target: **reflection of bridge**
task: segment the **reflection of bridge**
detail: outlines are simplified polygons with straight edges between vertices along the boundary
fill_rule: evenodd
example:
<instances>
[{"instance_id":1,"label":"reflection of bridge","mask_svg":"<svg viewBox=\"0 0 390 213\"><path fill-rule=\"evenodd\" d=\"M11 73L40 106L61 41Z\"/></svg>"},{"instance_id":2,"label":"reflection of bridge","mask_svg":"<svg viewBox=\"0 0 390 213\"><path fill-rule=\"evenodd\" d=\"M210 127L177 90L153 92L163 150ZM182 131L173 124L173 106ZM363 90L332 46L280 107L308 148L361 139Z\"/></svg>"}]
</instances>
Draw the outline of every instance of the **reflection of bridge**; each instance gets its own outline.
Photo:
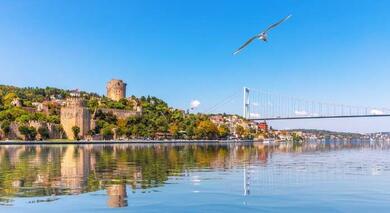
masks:
<instances>
[{"instance_id":1,"label":"reflection of bridge","mask_svg":"<svg viewBox=\"0 0 390 213\"><path fill-rule=\"evenodd\" d=\"M390 109L386 108L367 107L361 106L355 106L340 104L328 103L280 95L252 89L244 88L243 107L243 117L252 120L277 120L300 119L313 119L336 118L372 117L379 117L390 116Z\"/></svg>"}]
</instances>

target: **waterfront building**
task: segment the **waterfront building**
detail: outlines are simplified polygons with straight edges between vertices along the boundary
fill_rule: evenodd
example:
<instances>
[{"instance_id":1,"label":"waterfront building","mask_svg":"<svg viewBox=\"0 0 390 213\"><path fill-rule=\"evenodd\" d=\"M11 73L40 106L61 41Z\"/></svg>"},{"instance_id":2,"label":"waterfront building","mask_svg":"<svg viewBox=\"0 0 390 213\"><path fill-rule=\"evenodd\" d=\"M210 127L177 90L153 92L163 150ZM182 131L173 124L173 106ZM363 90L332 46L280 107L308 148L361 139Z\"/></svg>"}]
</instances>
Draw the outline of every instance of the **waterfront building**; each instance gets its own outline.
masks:
<instances>
[{"instance_id":1,"label":"waterfront building","mask_svg":"<svg viewBox=\"0 0 390 213\"><path fill-rule=\"evenodd\" d=\"M107 91L107 97L115 101L118 101L126 97L126 85L127 85L124 81L115 79L113 79L108 82L106 87Z\"/></svg>"},{"instance_id":2,"label":"waterfront building","mask_svg":"<svg viewBox=\"0 0 390 213\"><path fill-rule=\"evenodd\" d=\"M265 122L260 122L258 125L258 129L262 131L268 131L268 124L264 121Z\"/></svg>"}]
</instances>

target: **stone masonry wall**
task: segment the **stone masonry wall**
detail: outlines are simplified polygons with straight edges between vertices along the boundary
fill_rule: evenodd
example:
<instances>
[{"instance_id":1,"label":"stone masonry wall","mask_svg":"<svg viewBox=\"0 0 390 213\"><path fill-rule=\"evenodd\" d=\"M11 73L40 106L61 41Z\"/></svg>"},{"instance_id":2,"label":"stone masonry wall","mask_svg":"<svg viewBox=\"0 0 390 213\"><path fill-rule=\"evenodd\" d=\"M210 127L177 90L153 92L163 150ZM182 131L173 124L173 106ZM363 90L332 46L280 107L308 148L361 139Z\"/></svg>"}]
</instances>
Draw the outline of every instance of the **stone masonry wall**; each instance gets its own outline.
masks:
<instances>
[{"instance_id":1,"label":"stone masonry wall","mask_svg":"<svg viewBox=\"0 0 390 213\"><path fill-rule=\"evenodd\" d=\"M76 126L80 128L80 137L83 138L87 135L89 130L90 130L90 114L89 110L85 107L80 107L74 106L68 107L69 106L61 108L61 124L68 139L72 139L72 140L76 139L74 137L72 127Z\"/></svg>"},{"instance_id":2,"label":"stone masonry wall","mask_svg":"<svg viewBox=\"0 0 390 213\"><path fill-rule=\"evenodd\" d=\"M112 109L99 109L104 113L111 113L117 117L119 119L125 119L129 117L140 116L141 114L141 112L139 111L128 110Z\"/></svg>"}]
</instances>

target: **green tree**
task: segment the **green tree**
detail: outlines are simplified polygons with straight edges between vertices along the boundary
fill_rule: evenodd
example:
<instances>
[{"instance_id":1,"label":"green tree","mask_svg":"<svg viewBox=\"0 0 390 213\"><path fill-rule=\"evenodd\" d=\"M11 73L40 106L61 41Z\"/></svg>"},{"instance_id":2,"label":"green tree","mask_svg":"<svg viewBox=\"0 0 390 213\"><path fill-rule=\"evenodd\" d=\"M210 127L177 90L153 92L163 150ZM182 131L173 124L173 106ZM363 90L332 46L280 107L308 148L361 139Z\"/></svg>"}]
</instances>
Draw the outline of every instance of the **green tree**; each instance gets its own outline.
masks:
<instances>
[{"instance_id":1,"label":"green tree","mask_svg":"<svg viewBox=\"0 0 390 213\"><path fill-rule=\"evenodd\" d=\"M10 130L10 121L6 120L2 122L1 127L1 128L3 132L5 137L7 137L10 132L11 128Z\"/></svg>"},{"instance_id":2,"label":"green tree","mask_svg":"<svg viewBox=\"0 0 390 213\"><path fill-rule=\"evenodd\" d=\"M50 135L49 136L49 131L47 127L45 126L41 126L38 128L38 132L42 139L44 140L48 139Z\"/></svg>"},{"instance_id":3,"label":"green tree","mask_svg":"<svg viewBox=\"0 0 390 213\"><path fill-rule=\"evenodd\" d=\"M227 138L230 133L230 132L229 128L225 125L222 125L218 127L218 134L220 138Z\"/></svg>"},{"instance_id":4,"label":"green tree","mask_svg":"<svg viewBox=\"0 0 390 213\"><path fill-rule=\"evenodd\" d=\"M21 117L16 118L16 121L19 123L27 123L31 120L32 120L31 116L28 114L24 114L20 116Z\"/></svg>"},{"instance_id":5,"label":"green tree","mask_svg":"<svg viewBox=\"0 0 390 213\"><path fill-rule=\"evenodd\" d=\"M73 126L72 129L74 139L78 140L79 139L80 127L76 126Z\"/></svg>"},{"instance_id":6,"label":"green tree","mask_svg":"<svg viewBox=\"0 0 390 213\"><path fill-rule=\"evenodd\" d=\"M11 92L7 94L3 97L4 105L9 106L14 99L18 97L14 92Z\"/></svg>"},{"instance_id":7,"label":"green tree","mask_svg":"<svg viewBox=\"0 0 390 213\"><path fill-rule=\"evenodd\" d=\"M31 127L29 128L30 132L30 140L35 140L36 138L37 132L35 127Z\"/></svg>"},{"instance_id":8,"label":"green tree","mask_svg":"<svg viewBox=\"0 0 390 213\"><path fill-rule=\"evenodd\" d=\"M297 133L295 132L293 132L292 135L293 142L299 142L303 141L303 137Z\"/></svg>"},{"instance_id":9,"label":"green tree","mask_svg":"<svg viewBox=\"0 0 390 213\"><path fill-rule=\"evenodd\" d=\"M18 128L20 133L25 136L25 140L35 140L37 133L36 129L33 127L29 127L25 125L23 125Z\"/></svg>"},{"instance_id":10,"label":"green tree","mask_svg":"<svg viewBox=\"0 0 390 213\"><path fill-rule=\"evenodd\" d=\"M235 129L235 132L237 136L241 138L242 137L243 137L245 133L245 129L240 125L237 125Z\"/></svg>"},{"instance_id":11,"label":"green tree","mask_svg":"<svg viewBox=\"0 0 390 213\"><path fill-rule=\"evenodd\" d=\"M93 112L99 107L99 103L98 99L94 98L92 99L90 99L87 103L88 109L89 107L92 111Z\"/></svg>"},{"instance_id":12,"label":"green tree","mask_svg":"<svg viewBox=\"0 0 390 213\"><path fill-rule=\"evenodd\" d=\"M199 139L216 139L218 135L218 129L216 125L209 120L204 120L206 121L201 121L198 125L195 131L196 137Z\"/></svg>"},{"instance_id":13,"label":"green tree","mask_svg":"<svg viewBox=\"0 0 390 213\"><path fill-rule=\"evenodd\" d=\"M104 140L112 139L114 132L113 134L112 127L110 126L108 126L104 128L100 131L102 131L102 135Z\"/></svg>"},{"instance_id":14,"label":"green tree","mask_svg":"<svg viewBox=\"0 0 390 213\"><path fill-rule=\"evenodd\" d=\"M60 122L60 117L57 115L50 115L48 116L46 121L50 123L59 124Z\"/></svg>"},{"instance_id":15,"label":"green tree","mask_svg":"<svg viewBox=\"0 0 390 213\"><path fill-rule=\"evenodd\" d=\"M176 124L171 124L169 127L169 132L172 134L173 138L177 139L179 136L179 126Z\"/></svg>"}]
</instances>

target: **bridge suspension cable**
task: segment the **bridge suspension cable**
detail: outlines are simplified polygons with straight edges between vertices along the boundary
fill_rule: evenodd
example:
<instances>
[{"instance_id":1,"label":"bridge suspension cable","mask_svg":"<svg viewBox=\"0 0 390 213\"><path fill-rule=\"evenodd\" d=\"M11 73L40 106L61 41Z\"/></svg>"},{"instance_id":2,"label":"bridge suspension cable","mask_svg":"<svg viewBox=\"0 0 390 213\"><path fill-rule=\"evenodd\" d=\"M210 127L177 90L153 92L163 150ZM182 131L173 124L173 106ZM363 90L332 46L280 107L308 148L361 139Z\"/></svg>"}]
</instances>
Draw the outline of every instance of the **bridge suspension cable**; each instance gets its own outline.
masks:
<instances>
[{"instance_id":1,"label":"bridge suspension cable","mask_svg":"<svg viewBox=\"0 0 390 213\"><path fill-rule=\"evenodd\" d=\"M238 91L224 98L219 101L214 105L211 106L211 107L204 111L204 112L208 114L208 113L212 113L214 112L221 107L223 107L235 100L236 100L236 98L240 97L241 93Z\"/></svg>"},{"instance_id":2,"label":"bridge suspension cable","mask_svg":"<svg viewBox=\"0 0 390 213\"><path fill-rule=\"evenodd\" d=\"M255 120L271 120L294 119L323 118L361 117L390 116L390 108L384 108L361 106L355 106L343 104L331 103L323 102L277 94L254 89L248 89L247 93L244 92L244 100L246 95L248 97L245 104L244 102L244 117Z\"/></svg>"}]
</instances>

